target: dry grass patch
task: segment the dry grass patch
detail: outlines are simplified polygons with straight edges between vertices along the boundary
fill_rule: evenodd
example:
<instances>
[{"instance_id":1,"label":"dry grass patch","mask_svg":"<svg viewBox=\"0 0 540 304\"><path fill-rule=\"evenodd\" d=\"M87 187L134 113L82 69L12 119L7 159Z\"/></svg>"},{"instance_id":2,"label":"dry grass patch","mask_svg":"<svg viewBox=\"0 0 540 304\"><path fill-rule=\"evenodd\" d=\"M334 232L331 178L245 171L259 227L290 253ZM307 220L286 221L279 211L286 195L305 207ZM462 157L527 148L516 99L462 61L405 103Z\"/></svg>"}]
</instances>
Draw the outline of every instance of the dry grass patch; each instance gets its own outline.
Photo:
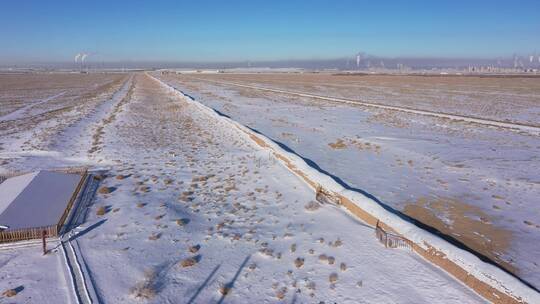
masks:
<instances>
[{"instance_id":1,"label":"dry grass patch","mask_svg":"<svg viewBox=\"0 0 540 304\"><path fill-rule=\"evenodd\" d=\"M5 290L2 294L3 296L8 297L12 297L16 296L18 292L14 289L9 289Z\"/></svg>"},{"instance_id":2,"label":"dry grass patch","mask_svg":"<svg viewBox=\"0 0 540 304\"><path fill-rule=\"evenodd\" d=\"M222 294L224 296L229 295L232 290L232 286L231 288L230 284L222 284L224 283L220 284L219 290L220 294Z\"/></svg>"},{"instance_id":3,"label":"dry grass patch","mask_svg":"<svg viewBox=\"0 0 540 304\"><path fill-rule=\"evenodd\" d=\"M291 254L292 252L293 254L296 250L297 246L296 244L292 244L290 247Z\"/></svg>"},{"instance_id":4,"label":"dry grass patch","mask_svg":"<svg viewBox=\"0 0 540 304\"><path fill-rule=\"evenodd\" d=\"M337 282L338 278L338 274L337 273L333 273L329 275L329 282L333 284L336 282Z\"/></svg>"},{"instance_id":5,"label":"dry grass patch","mask_svg":"<svg viewBox=\"0 0 540 304\"><path fill-rule=\"evenodd\" d=\"M279 289L276 292L276 298L278 298L280 300L284 299L287 293L287 287L283 287Z\"/></svg>"},{"instance_id":6,"label":"dry grass patch","mask_svg":"<svg viewBox=\"0 0 540 304\"><path fill-rule=\"evenodd\" d=\"M103 194L107 194L111 193L116 189L113 187L108 187L105 186L101 187L98 191L98 193Z\"/></svg>"},{"instance_id":7,"label":"dry grass patch","mask_svg":"<svg viewBox=\"0 0 540 304\"><path fill-rule=\"evenodd\" d=\"M329 256L327 259L327 261L329 265L333 265L335 262L335 258L333 256Z\"/></svg>"},{"instance_id":8,"label":"dry grass patch","mask_svg":"<svg viewBox=\"0 0 540 304\"><path fill-rule=\"evenodd\" d=\"M178 219L176 220L176 224L179 226L183 226L187 225L190 221L190 220L186 218L181 218L183 219Z\"/></svg>"},{"instance_id":9,"label":"dry grass patch","mask_svg":"<svg viewBox=\"0 0 540 304\"><path fill-rule=\"evenodd\" d=\"M335 143L329 143L328 146L329 146L333 149L344 149L348 147L342 139L338 139Z\"/></svg>"},{"instance_id":10,"label":"dry grass patch","mask_svg":"<svg viewBox=\"0 0 540 304\"><path fill-rule=\"evenodd\" d=\"M320 207L320 203L319 203L315 201L310 201L309 203L304 206L304 208L308 211L313 211L311 212L318 210Z\"/></svg>"},{"instance_id":11,"label":"dry grass patch","mask_svg":"<svg viewBox=\"0 0 540 304\"><path fill-rule=\"evenodd\" d=\"M342 240L338 238L336 241L330 243L330 246L335 247L341 247L343 244Z\"/></svg>"},{"instance_id":12,"label":"dry grass patch","mask_svg":"<svg viewBox=\"0 0 540 304\"><path fill-rule=\"evenodd\" d=\"M201 246L199 245L193 245L194 246L190 246L188 249L188 251L192 253L196 253L200 250Z\"/></svg>"},{"instance_id":13,"label":"dry grass patch","mask_svg":"<svg viewBox=\"0 0 540 304\"><path fill-rule=\"evenodd\" d=\"M157 240L161 237L161 233L155 233L151 235L147 238L150 240L155 241L153 240Z\"/></svg>"},{"instance_id":14,"label":"dry grass patch","mask_svg":"<svg viewBox=\"0 0 540 304\"><path fill-rule=\"evenodd\" d=\"M150 189L152 189L148 186L141 186L139 189L139 191L145 193L150 192Z\"/></svg>"},{"instance_id":15,"label":"dry grass patch","mask_svg":"<svg viewBox=\"0 0 540 304\"><path fill-rule=\"evenodd\" d=\"M102 216L106 214L107 212L107 208L104 206L100 206L96 211L96 215L98 216Z\"/></svg>"},{"instance_id":16,"label":"dry grass patch","mask_svg":"<svg viewBox=\"0 0 540 304\"><path fill-rule=\"evenodd\" d=\"M191 257L184 259L180 262L180 266L184 268L189 267L195 266L199 261L200 260L199 256L194 256L196 257Z\"/></svg>"},{"instance_id":17,"label":"dry grass patch","mask_svg":"<svg viewBox=\"0 0 540 304\"><path fill-rule=\"evenodd\" d=\"M138 299L142 299L147 300L153 298L157 293L156 283L157 277L157 273L152 270L147 270L144 275L144 279L133 287L130 291L132 296Z\"/></svg>"}]
</instances>

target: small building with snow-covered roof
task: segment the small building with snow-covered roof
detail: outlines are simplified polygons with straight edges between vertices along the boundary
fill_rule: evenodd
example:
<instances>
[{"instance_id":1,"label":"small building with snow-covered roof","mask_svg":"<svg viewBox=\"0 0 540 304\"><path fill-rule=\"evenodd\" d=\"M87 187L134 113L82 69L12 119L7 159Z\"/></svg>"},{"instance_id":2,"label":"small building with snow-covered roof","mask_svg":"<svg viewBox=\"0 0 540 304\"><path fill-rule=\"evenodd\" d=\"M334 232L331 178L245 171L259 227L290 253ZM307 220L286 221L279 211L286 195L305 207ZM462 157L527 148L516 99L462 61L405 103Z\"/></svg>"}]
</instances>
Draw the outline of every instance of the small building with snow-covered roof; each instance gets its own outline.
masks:
<instances>
[{"instance_id":1,"label":"small building with snow-covered roof","mask_svg":"<svg viewBox=\"0 0 540 304\"><path fill-rule=\"evenodd\" d=\"M10 177L0 180L0 243L5 242L41 238L44 230L48 237L57 236L69 213L86 178L86 173L68 173L56 171L48 171L43 170Z\"/></svg>"}]
</instances>

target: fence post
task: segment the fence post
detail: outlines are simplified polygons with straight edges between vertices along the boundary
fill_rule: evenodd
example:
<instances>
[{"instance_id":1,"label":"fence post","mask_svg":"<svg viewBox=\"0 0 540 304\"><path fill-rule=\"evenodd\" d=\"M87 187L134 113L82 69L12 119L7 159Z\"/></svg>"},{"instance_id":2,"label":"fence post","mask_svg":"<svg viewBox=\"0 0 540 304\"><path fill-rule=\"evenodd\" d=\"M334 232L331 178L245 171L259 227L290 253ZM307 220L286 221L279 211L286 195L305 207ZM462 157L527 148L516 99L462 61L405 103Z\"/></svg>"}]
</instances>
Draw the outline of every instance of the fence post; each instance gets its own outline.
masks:
<instances>
[{"instance_id":1,"label":"fence post","mask_svg":"<svg viewBox=\"0 0 540 304\"><path fill-rule=\"evenodd\" d=\"M47 231L44 229L42 232L42 239L43 251L43 255L46 255L47 254L46 243L46 239Z\"/></svg>"}]
</instances>

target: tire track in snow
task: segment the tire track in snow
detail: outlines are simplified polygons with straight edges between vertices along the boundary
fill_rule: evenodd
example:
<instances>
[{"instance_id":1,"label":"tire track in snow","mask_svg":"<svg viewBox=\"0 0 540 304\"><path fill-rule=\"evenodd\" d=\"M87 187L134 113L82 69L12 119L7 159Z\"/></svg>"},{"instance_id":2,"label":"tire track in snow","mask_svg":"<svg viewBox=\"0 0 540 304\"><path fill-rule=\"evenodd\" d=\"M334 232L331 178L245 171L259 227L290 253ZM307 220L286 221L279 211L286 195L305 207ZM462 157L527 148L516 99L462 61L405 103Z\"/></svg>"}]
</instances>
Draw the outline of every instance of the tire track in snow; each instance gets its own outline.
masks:
<instances>
[{"instance_id":1,"label":"tire track in snow","mask_svg":"<svg viewBox=\"0 0 540 304\"><path fill-rule=\"evenodd\" d=\"M425 110L420 110L412 108L386 105L381 104L349 99L327 96L317 95L299 92L275 89L265 87L241 84L240 83L220 81L205 79L194 77L188 77L193 79L225 85L241 87L282 94L319 99L339 103L364 106L394 111L398 111L407 113L448 119L458 121L474 123L489 126L525 132L534 135L540 135L540 127L532 125L514 122L509 122L476 117L456 114L451 114Z\"/></svg>"}]
</instances>

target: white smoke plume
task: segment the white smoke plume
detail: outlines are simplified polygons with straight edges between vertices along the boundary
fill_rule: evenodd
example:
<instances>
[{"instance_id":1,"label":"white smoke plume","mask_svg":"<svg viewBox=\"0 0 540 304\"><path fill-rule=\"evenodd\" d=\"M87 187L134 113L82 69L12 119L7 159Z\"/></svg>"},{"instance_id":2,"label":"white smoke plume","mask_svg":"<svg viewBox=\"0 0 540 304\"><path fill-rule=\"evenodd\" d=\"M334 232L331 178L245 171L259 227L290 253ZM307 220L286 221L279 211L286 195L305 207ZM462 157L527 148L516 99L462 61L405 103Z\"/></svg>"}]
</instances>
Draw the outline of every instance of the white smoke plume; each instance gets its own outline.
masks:
<instances>
[{"instance_id":1,"label":"white smoke plume","mask_svg":"<svg viewBox=\"0 0 540 304\"><path fill-rule=\"evenodd\" d=\"M74 59L76 63L77 63L79 59L81 56L81 54L80 53L76 54L76 55Z\"/></svg>"}]
</instances>

